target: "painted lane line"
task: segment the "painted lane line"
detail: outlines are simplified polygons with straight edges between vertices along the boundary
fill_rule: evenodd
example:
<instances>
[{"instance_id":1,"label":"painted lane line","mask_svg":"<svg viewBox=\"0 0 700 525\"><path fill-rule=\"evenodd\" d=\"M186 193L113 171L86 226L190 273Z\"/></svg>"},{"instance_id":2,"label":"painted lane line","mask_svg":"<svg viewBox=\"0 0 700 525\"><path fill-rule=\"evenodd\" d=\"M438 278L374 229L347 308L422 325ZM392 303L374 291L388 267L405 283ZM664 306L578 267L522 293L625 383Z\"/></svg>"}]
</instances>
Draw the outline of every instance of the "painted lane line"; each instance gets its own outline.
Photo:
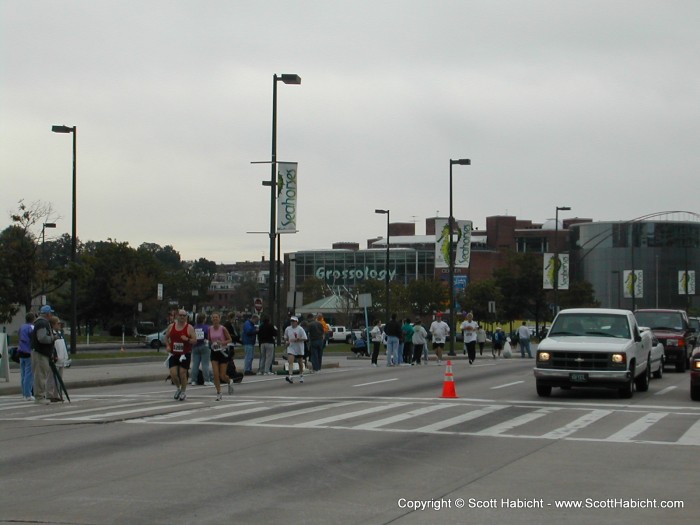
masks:
<instances>
[{"instance_id":1,"label":"painted lane line","mask_svg":"<svg viewBox=\"0 0 700 525\"><path fill-rule=\"evenodd\" d=\"M408 405L405 403L391 403L391 404L376 406L361 410L324 418L317 420L299 424L292 425L293 427L310 428L323 426L332 423L343 420L366 415L386 410L390 410Z\"/></svg>"},{"instance_id":2,"label":"painted lane line","mask_svg":"<svg viewBox=\"0 0 700 525\"><path fill-rule=\"evenodd\" d=\"M677 441L676 444L689 445L696 445L700 444L700 421L696 421Z\"/></svg>"},{"instance_id":3,"label":"painted lane line","mask_svg":"<svg viewBox=\"0 0 700 525\"><path fill-rule=\"evenodd\" d=\"M449 427L484 416L509 407L506 405L492 405L475 410L429 425L414 429L415 432L431 433L436 432Z\"/></svg>"},{"instance_id":4,"label":"painted lane line","mask_svg":"<svg viewBox=\"0 0 700 525\"><path fill-rule=\"evenodd\" d=\"M561 439L570 435L613 413L611 410L594 410L578 418L564 426L549 432L539 437L546 439Z\"/></svg>"},{"instance_id":5,"label":"painted lane line","mask_svg":"<svg viewBox=\"0 0 700 525\"><path fill-rule=\"evenodd\" d=\"M631 440L646 430L666 416L669 413L650 413L628 425L606 439L606 441L618 441L625 442Z\"/></svg>"},{"instance_id":6,"label":"painted lane line","mask_svg":"<svg viewBox=\"0 0 700 525\"><path fill-rule=\"evenodd\" d=\"M510 383L509 383L502 385L491 387L490 389L494 390L497 389L505 388L516 385L526 382L521 380L522 381L518 381Z\"/></svg>"},{"instance_id":7,"label":"painted lane line","mask_svg":"<svg viewBox=\"0 0 700 525\"><path fill-rule=\"evenodd\" d=\"M663 395L672 391L678 387L675 386L669 386L655 393L654 395Z\"/></svg>"},{"instance_id":8,"label":"painted lane line","mask_svg":"<svg viewBox=\"0 0 700 525\"><path fill-rule=\"evenodd\" d=\"M556 408L542 408L529 413L524 414L506 421L500 424L487 428L476 433L476 435L498 436L516 427L526 424L549 414L560 409Z\"/></svg>"},{"instance_id":9,"label":"painted lane line","mask_svg":"<svg viewBox=\"0 0 700 525\"><path fill-rule=\"evenodd\" d=\"M377 384L394 381L398 380L398 378L393 378L391 379L390 379L378 381L367 383L360 384L356 385L353 385L353 387L359 387Z\"/></svg>"},{"instance_id":10,"label":"painted lane line","mask_svg":"<svg viewBox=\"0 0 700 525\"><path fill-rule=\"evenodd\" d=\"M450 407L459 406L455 404L444 404L440 405L434 405L421 408L386 418L367 423L353 427L353 429L362 430L368 430L391 424L409 419Z\"/></svg>"},{"instance_id":11,"label":"painted lane line","mask_svg":"<svg viewBox=\"0 0 700 525\"><path fill-rule=\"evenodd\" d=\"M360 403L359 401L347 401L345 402L331 403L313 407L309 407L261 417L245 421L246 424L254 425L263 424L279 419L291 417L296 417L311 413L327 410Z\"/></svg>"}]
</instances>

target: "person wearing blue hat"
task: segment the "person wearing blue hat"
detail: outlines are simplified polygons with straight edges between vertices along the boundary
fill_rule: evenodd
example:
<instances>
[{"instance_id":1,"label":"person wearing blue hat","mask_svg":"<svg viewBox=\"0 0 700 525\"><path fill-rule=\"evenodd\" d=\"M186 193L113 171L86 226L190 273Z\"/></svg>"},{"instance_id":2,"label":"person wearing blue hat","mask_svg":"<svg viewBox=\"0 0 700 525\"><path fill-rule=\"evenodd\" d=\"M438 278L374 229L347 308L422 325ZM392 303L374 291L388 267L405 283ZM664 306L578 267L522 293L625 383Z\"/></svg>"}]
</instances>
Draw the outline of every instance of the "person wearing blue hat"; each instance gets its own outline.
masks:
<instances>
[{"instance_id":1,"label":"person wearing blue hat","mask_svg":"<svg viewBox=\"0 0 700 525\"><path fill-rule=\"evenodd\" d=\"M54 346L55 339L51 325L51 321L54 311L50 305L43 305L39 311L39 316L34 323L34 329L32 332L32 352L31 362L33 374L33 383L35 402L41 404L49 404L52 402L47 397L47 383L52 374L49 360L51 359Z\"/></svg>"}]
</instances>

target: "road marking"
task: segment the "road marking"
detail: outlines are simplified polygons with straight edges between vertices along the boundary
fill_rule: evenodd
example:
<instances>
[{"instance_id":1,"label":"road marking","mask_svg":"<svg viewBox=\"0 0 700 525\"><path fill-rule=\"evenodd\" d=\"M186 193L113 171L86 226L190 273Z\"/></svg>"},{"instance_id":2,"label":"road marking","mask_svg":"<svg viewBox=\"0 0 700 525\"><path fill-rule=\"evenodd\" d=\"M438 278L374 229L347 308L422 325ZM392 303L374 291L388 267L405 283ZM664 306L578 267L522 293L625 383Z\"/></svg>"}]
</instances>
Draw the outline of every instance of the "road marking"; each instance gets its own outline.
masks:
<instances>
[{"instance_id":1,"label":"road marking","mask_svg":"<svg viewBox=\"0 0 700 525\"><path fill-rule=\"evenodd\" d=\"M676 443L684 445L698 445L700 442L700 421L696 421L677 441Z\"/></svg>"},{"instance_id":2,"label":"road marking","mask_svg":"<svg viewBox=\"0 0 700 525\"><path fill-rule=\"evenodd\" d=\"M306 428L318 427L339 421L356 417L370 414L399 407L406 406L406 403L392 403L385 405L381 405L343 414L328 417L317 420L299 424L292 425L292 426Z\"/></svg>"},{"instance_id":3,"label":"road marking","mask_svg":"<svg viewBox=\"0 0 700 525\"><path fill-rule=\"evenodd\" d=\"M500 424L487 428L475 433L479 435L497 436L514 428L525 424L540 418L551 413L552 412L561 409L555 408L542 408L529 413L524 414L506 421Z\"/></svg>"},{"instance_id":4,"label":"road marking","mask_svg":"<svg viewBox=\"0 0 700 525\"><path fill-rule=\"evenodd\" d=\"M261 425L279 419L299 416L320 411L338 408L359 403L358 401L346 401L344 402L332 403L321 405L314 407L308 407L301 409L293 410L245 421L246 425Z\"/></svg>"},{"instance_id":5,"label":"road marking","mask_svg":"<svg viewBox=\"0 0 700 525\"><path fill-rule=\"evenodd\" d=\"M666 416L668 413L649 413L615 433L608 437L605 441L621 441L625 442L630 441Z\"/></svg>"},{"instance_id":6,"label":"road marking","mask_svg":"<svg viewBox=\"0 0 700 525\"><path fill-rule=\"evenodd\" d=\"M415 429L414 431L428 433L437 432L445 428L452 426L478 418L509 407L506 405L493 405L474 410L458 416L429 425Z\"/></svg>"},{"instance_id":7,"label":"road marking","mask_svg":"<svg viewBox=\"0 0 700 525\"><path fill-rule=\"evenodd\" d=\"M663 395L672 391L678 387L674 386L670 386L668 387L663 389L658 392L657 392L653 395Z\"/></svg>"},{"instance_id":8,"label":"road marking","mask_svg":"<svg viewBox=\"0 0 700 525\"><path fill-rule=\"evenodd\" d=\"M611 410L593 410L564 426L549 432L539 437L547 439L561 439L570 435L586 427L604 417L613 413Z\"/></svg>"},{"instance_id":9,"label":"road marking","mask_svg":"<svg viewBox=\"0 0 700 525\"><path fill-rule=\"evenodd\" d=\"M390 379L378 381L367 383L360 384L356 385L353 385L353 387L358 387L372 385L377 384L394 381L398 380L398 378L394 378Z\"/></svg>"},{"instance_id":10,"label":"road marking","mask_svg":"<svg viewBox=\"0 0 700 525\"><path fill-rule=\"evenodd\" d=\"M368 430L391 424L419 416L450 407L459 406L455 404L444 404L440 405L434 405L421 408L386 418L367 423L353 427L354 429L361 430Z\"/></svg>"},{"instance_id":11,"label":"road marking","mask_svg":"<svg viewBox=\"0 0 700 525\"><path fill-rule=\"evenodd\" d=\"M509 383L502 385L491 387L490 389L494 390L508 387L524 383L524 381L517 381L515 382Z\"/></svg>"},{"instance_id":12,"label":"road marking","mask_svg":"<svg viewBox=\"0 0 700 525\"><path fill-rule=\"evenodd\" d=\"M165 405L144 407L142 406L132 409L113 412L100 413L86 416L61 418L61 419L72 421L89 421L136 413L146 410L155 410L171 408L179 409L179 407L185 407L186 405L175 405L172 402ZM187 405L191 406L191 403Z\"/></svg>"}]
</instances>

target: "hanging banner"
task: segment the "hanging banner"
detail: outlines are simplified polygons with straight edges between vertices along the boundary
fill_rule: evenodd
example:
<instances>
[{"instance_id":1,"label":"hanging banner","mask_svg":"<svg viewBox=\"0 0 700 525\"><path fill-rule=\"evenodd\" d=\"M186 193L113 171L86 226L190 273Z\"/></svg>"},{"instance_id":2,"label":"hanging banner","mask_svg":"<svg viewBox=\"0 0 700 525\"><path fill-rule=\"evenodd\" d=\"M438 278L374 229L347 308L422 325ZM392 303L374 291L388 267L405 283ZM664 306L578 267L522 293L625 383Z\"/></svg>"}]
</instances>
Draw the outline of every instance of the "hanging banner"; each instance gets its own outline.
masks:
<instances>
[{"instance_id":1,"label":"hanging banner","mask_svg":"<svg viewBox=\"0 0 700 525\"><path fill-rule=\"evenodd\" d=\"M456 245L455 264L455 268L469 268L470 262L471 245L472 225L472 221L457 221L458 229L458 236Z\"/></svg>"},{"instance_id":2,"label":"hanging banner","mask_svg":"<svg viewBox=\"0 0 700 525\"><path fill-rule=\"evenodd\" d=\"M643 298L643 270L623 270L623 288L624 298Z\"/></svg>"},{"instance_id":3,"label":"hanging banner","mask_svg":"<svg viewBox=\"0 0 700 525\"><path fill-rule=\"evenodd\" d=\"M687 295L693 295L696 293L695 288L695 272L696 271L692 270L687 272L683 271L678 271L678 293L681 295L686 295L686 285L687 287Z\"/></svg>"},{"instance_id":4,"label":"hanging banner","mask_svg":"<svg viewBox=\"0 0 700 525\"><path fill-rule=\"evenodd\" d=\"M563 253L556 254L550 253L545 253L543 260L543 289L555 289L555 280L557 290L569 290L569 253Z\"/></svg>"},{"instance_id":5,"label":"hanging banner","mask_svg":"<svg viewBox=\"0 0 700 525\"><path fill-rule=\"evenodd\" d=\"M297 180L297 163L277 163L277 233L295 233L297 230L296 226L297 218L297 199L298 195Z\"/></svg>"},{"instance_id":6,"label":"hanging banner","mask_svg":"<svg viewBox=\"0 0 700 525\"><path fill-rule=\"evenodd\" d=\"M449 219L435 219L435 268L449 268L449 234L450 236Z\"/></svg>"}]
</instances>

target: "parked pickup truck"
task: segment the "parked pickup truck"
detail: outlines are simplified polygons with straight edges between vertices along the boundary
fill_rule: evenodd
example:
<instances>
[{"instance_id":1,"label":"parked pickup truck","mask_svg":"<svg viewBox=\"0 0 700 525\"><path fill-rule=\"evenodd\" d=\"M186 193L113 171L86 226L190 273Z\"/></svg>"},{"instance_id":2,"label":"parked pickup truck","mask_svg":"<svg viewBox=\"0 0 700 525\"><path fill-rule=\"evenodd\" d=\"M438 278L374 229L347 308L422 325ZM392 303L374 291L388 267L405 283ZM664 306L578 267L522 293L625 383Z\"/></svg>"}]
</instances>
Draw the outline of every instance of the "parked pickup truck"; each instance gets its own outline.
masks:
<instances>
[{"instance_id":1,"label":"parked pickup truck","mask_svg":"<svg viewBox=\"0 0 700 525\"><path fill-rule=\"evenodd\" d=\"M665 352L665 364L674 365L677 372L684 373L689 366L690 358L696 343L697 334L692 327L685 310L659 309L642 309L634 312L639 324L650 328L654 334L664 346Z\"/></svg>"},{"instance_id":2,"label":"parked pickup truck","mask_svg":"<svg viewBox=\"0 0 700 525\"><path fill-rule=\"evenodd\" d=\"M635 389L640 392L648 390L651 371L652 333L648 330L641 332L633 312L625 310L592 308L562 310L556 317L546 338L539 343L534 371L537 392L540 397L549 397L553 387L569 388L576 387L603 387L616 389L622 398L631 398Z\"/></svg>"},{"instance_id":3,"label":"parked pickup truck","mask_svg":"<svg viewBox=\"0 0 700 525\"><path fill-rule=\"evenodd\" d=\"M356 338L361 337L363 331L359 330L353 330L349 329L344 326L330 326L331 331L330 334L330 342L340 342L351 343L353 339L353 332Z\"/></svg>"}]
</instances>

